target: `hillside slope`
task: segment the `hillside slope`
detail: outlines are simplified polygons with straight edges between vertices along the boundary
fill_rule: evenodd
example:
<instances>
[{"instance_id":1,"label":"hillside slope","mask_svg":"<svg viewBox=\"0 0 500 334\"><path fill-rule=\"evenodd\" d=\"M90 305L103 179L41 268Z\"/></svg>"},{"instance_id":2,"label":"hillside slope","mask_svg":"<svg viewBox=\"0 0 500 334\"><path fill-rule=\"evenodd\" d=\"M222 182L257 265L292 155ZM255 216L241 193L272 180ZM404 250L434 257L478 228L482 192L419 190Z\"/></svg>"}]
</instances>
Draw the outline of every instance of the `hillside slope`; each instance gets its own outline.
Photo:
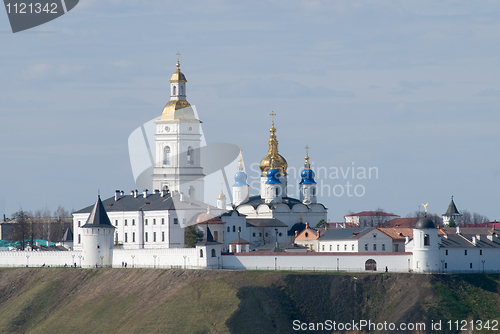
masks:
<instances>
[{"instance_id":1,"label":"hillside slope","mask_svg":"<svg viewBox=\"0 0 500 334\"><path fill-rule=\"evenodd\" d=\"M499 275L457 275L453 276L397 274L347 274L243 271L132 269L83 269L21 268L0 270L0 333L270 333L293 333L293 320L317 323L330 319L339 322L350 322L363 319L375 322L425 322L429 327L432 320L475 320L500 319ZM457 329L444 327L440 333L458 333Z\"/></svg>"}]
</instances>

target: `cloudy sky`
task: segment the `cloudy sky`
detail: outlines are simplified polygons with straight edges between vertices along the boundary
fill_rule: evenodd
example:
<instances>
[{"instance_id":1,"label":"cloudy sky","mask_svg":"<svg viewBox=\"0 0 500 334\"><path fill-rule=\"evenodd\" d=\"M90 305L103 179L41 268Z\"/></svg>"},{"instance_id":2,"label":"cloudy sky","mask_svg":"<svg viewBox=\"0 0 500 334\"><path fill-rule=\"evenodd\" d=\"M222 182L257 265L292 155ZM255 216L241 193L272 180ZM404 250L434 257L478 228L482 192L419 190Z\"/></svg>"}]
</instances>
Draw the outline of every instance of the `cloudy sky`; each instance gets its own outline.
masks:
<instances>
[{"instance_id":1,"label":"cloudy sky","mask_svg":"<svg viewBox=\"0 0 500 334\"><path fill-rule=\"evenodd\" d=\"M34 210L47 207L53 212L58 205L77 210L94 202L98 189L106 199L117 189L135 189L126 140L135 128L159 115L169 98L169 79L175 68L176 52L181 51L181 67L188 80L188 100L197 107L208 142L232 143L242 147L249 178L258 177L252 166L267 154L271 111L275 111L280 153L297 169L303 165L306 144L315 168L323 168L316 179L320 187L321 200L329 209L329 219L340 222L346 213L379 208L404 216L418 209L420 204L429 202L428 211L443 214L453 194L459 210L464 209L498 219L500 168L499 164L500 120L500 4L496 1L279 1L198 1L82 0L70 13L39 27L13 34L5 11L0 10L0 171L1 175L0 212L9 216L20 208ZM371 179L358 173L372 167Z\"/></svg>"}]
</instances>

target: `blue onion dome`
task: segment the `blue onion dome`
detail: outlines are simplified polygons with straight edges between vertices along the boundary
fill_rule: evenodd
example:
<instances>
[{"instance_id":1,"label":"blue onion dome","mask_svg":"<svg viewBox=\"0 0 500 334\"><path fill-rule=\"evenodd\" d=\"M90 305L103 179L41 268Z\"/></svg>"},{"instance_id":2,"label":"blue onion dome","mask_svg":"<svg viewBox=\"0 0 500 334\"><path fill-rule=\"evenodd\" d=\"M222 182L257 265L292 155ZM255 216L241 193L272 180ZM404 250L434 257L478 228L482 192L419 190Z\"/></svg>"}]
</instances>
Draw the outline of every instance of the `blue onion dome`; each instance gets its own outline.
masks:
<instances>
[{"instance_id":1,"label":"blue onion dome","mask_svg":"<svg viewBox=\"0 0 500 334\"><path fill-rule=\"evenodd\" d=\"M266 184L277 184L281 183L280 178L281 175L279 170L275 168L271 168L273 169L268 170L267 175L267 179Z\"/></svg>"},{"instance_id":2,"label":"blue onion dome","mask_svg":"<svg viewBox=\"0 0 500 334\"><path fill-rule=\"evenodd\" d=\"M245 172L241 171L238 171L234 176L235 182L234 186L243 186L247 185L246 179L247 181L247 176Z\"/></svg>"},{"instance_id":3,"label":"blue onion dome","mask_svg":"<svg viewBox=\"0 0 500 334\"><path fill-rule=\"evenodd\" d=\"M314 184L316 183L314 179L315 175L314 171L311 169L304 169L301 173L301 180L300 184Z\"/></svg>"}]
</instances>

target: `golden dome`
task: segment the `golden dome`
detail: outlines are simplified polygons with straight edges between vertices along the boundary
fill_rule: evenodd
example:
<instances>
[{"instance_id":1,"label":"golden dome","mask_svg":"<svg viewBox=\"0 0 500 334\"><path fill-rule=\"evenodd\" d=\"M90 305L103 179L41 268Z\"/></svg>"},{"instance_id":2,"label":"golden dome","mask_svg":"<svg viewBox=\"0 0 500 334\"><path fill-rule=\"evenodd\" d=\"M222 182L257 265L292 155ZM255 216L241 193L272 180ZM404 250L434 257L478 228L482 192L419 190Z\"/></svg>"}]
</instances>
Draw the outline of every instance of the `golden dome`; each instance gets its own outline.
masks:
<instances>
[{"instance_id":1,"label":"golden dome","mask_svg":"<svg viewBox=\"0 0 500 334\"><path fill-rule=\"evenodd\" d=\"M288 165L286 159L278 153L278 142L277 138L275 134L277 129L274 126L274 119L272 122L272 126L270 130L271 134L269 142L269 147L268 154L262 159L260 164L261 176L266 176L267 171L271 168L271 161L273 160L275 166L280 172L283 176L287 175L286 173ZM275 116L274 112L270 115Z\"/></svg>"},{"instance_id":2,"label":"golden dome","mask_svg":"<svg viewBox=\"0 0 500 334\"><path fill-rule=\"evenodd\" d=\"M180 70L180 65L179 60L176 65L177 67L176 71L172 76L169 82L187 82L187 81L184 75Z\"/></svg>"},{"instance_id":3,"label":"golden dome","mask_svg":"<svg viewBox=\"0 0 500 334\"><path fill-rule=\"evenodd\" d=\"M226 200L226 197L222 191L221 192L218 197L217 199L220 200Z\"/></svg>"},{"instance_id":4,"label":"golden dome","mask_svg":"<svg viewBox=\"0 0 500 334\"><path fill-rule=\"evenodd\" d=\"M196 118L193 109L190 105L188 101L184 100L170 100L166 105L163 110L162 115L159 121L160 122L164 121L169 122L189 121L196 122L200 122Z\"/></svg>"}]
</instances>

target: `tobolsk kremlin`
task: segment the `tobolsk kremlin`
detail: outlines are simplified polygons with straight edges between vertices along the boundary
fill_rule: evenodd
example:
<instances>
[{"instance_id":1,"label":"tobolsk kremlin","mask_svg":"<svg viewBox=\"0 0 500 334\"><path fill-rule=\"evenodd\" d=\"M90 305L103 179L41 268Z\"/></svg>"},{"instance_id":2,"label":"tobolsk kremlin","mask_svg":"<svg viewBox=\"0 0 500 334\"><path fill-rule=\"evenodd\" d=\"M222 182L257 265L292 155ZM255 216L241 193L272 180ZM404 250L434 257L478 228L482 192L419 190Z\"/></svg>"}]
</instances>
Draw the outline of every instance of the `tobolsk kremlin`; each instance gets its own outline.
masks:
<instances>
[{"instance_id":1,"label":"tobolsk kremlin","mask_svg":"<svg viewBox=\"0 0 500 334\"><path fill-rule=\"evenodd\" d=\"M213 269L314 270L373 271L428 273L479 272L500 271L500 238L496 223L487 223L471 227L456 225L461 215L452 196L448 209L444 209L442 226L425 215L419 218L401 218L394 214L378 211L365 211L347 215L343 223L329 223L327 210L318 194L316 176L311 166L308 148L304 142L304 166L294 166L301 169L298 198L288 196L287 160L279 153L278 134L288 130L279 126L279 116L269 109L270 136L255 140L268 143L268 152L263 151L260 166L260 192L251 194L241 149L234 159L234 176L228 175L229 188L221 186L215 207L204 202L215 203L215 199L204 198L207 185L203 162L204 153L200 118L187 99L187 80L178 63L170 81L170 98L158 119L154 121L154 156L154 166L147 170L148 189L127 191L117 188L116 192L89 199L89 205L73 213L73 225L55 250L45 250L31 246L23 252L11 247L0 251L0 267L75 266L85 268L108 267L189 268Z\"/></svg>"}]
</instances>

